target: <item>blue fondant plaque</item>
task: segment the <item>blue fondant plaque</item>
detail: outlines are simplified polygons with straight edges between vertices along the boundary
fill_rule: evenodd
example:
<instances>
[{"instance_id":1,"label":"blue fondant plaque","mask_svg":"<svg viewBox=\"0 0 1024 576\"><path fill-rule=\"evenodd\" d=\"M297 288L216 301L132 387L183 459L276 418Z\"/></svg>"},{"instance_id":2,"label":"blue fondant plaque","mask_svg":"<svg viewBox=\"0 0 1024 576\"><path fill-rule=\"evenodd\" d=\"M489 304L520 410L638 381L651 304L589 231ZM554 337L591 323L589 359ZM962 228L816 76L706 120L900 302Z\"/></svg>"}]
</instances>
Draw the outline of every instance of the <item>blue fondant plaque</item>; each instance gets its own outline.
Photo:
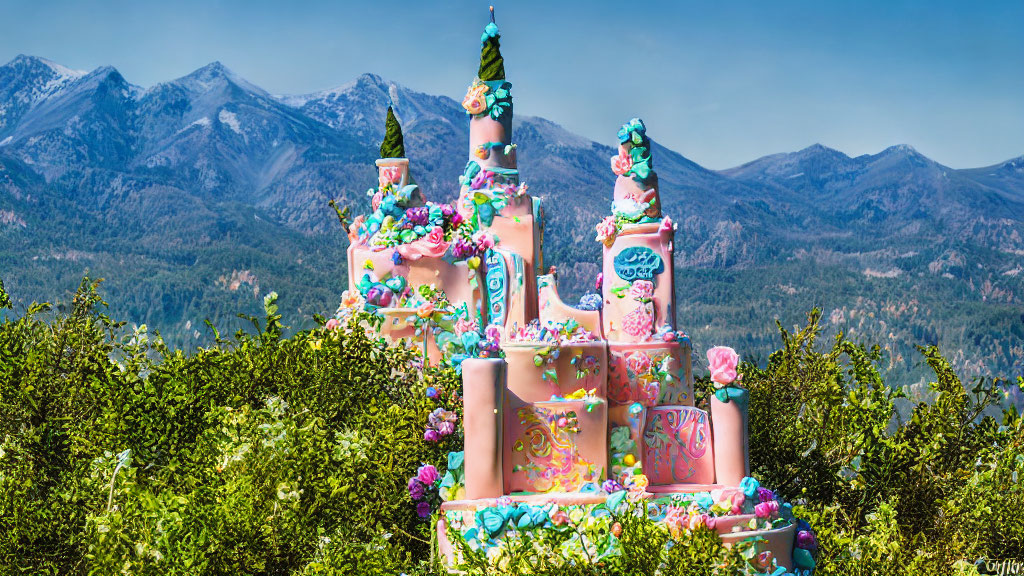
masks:
<instances>
[{"instance_id":1,"label":"blue fondant plaque","mask_svg":"<svg viewBox=\"0 0 1024 576\"><path fill-rule=\"evenodd\" d=\"M661 257L650 248L639 246L633 246L624 249L614 257L613 264L616 274L622 279L628 282L632 282L636 280L651 280L664 270L664 264Z\"/></svg>"}]
</instances>

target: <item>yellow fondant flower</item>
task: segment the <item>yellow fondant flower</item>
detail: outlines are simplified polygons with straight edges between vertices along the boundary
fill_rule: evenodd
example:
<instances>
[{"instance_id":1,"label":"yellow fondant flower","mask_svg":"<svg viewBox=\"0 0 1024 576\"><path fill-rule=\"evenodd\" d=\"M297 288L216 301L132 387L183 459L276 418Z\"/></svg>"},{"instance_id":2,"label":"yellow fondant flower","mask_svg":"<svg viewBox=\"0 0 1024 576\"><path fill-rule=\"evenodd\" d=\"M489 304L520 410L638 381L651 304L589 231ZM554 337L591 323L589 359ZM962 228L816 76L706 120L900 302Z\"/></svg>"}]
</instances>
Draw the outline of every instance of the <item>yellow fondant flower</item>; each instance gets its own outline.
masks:
<instances>
[{"instance_id":1,"label":"yellow fondant flower","mask_svg":"<svg viewBox=\"0 0 1024 576\"><path fill-rule=\"evenodd\" d=\"M482 114L486 112L487 106L485 94L489 89L487 85L482 83L475 83L469 89L462 103L463 107L471 114L476 115Z\"/></svg>"}]
</instances>

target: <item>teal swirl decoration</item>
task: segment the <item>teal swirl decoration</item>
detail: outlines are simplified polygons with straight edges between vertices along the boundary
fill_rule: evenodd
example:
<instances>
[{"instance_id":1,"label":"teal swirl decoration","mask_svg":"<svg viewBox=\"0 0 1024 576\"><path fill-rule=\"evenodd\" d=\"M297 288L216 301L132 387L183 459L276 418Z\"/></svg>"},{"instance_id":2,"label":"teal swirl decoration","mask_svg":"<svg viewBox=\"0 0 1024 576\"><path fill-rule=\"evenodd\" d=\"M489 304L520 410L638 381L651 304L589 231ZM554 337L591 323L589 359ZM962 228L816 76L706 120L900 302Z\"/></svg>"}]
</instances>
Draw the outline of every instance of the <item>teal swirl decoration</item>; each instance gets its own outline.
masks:
<instances>
[{"instance_id":1,"label":"teal swirl decoration","mask_svg":"<svg viewBox=\"0 0 1024 576\"><path fill-rule=\"evenodd\" d=\"M490 323L504 325L506 312L507 285L506 287L507 269L503 256L494 250L488 250L485 259L487 270L485 279L487 288L489 309L488 314Z\"/></svg>"}]
</instances>

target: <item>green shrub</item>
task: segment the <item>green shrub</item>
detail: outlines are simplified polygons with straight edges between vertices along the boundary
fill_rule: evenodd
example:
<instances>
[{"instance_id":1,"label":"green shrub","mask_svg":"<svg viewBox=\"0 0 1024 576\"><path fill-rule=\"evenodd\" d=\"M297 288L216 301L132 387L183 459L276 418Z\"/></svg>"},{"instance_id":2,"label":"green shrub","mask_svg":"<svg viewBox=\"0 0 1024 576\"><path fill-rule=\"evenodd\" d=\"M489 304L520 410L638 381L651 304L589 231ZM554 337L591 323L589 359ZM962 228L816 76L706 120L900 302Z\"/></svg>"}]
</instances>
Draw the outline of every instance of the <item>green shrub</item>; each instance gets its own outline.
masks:
<instances>
[{"instance_id":1,"label":"green shrub","mask_svg":"<svg viewBox=\"0 0 1024 576\"><path fill-rule=\"evenodd\" d=\"M253 320L257 330L188 354L169 350L143 327L129 332L105 316L95 283L84 281L68 309L36 305L19 319L0 324L0 564L8 571L61 574L207 574L390 573L429 554L429 532L405 491L406 481L424 461L441 465L448 451L462 444L456 436L436 445L423 442L421 435L434 402L426 398L415 351L370 340L362 330L313 330L283 340L273 295L266 300L266 320ZM426 378L436 386L457 390L457 376L451 371L428 371Z\"/></svg>"},{"instance_id":2,"label":"green shrub","mask_svg":"<svg viewBox=\"0 0 1024 576\"><path fill-rule=\"evenodd\" d=\"M879 348L857 345L840 335L823 351L815 349L819 314L814 310L805 329L793 335L780 327L784 347L772 355L765 369L745 364L742 376L751 393L751 465L753 474L790 500L805 504L796 512L809 520L818 533L822 553L818 574L952 574L970 570L962 564L981 558L1021 558L1024 527L1023 492L1012 471L1024 464L1024 426L1013 408L1002 411L1002 424L985 414L1004 397L1003 381L981 380L968 390L933 346L918 348L937 378L929 385L936 400L911 406L902 391L883 384L877 367L882 358ZM901 403L907 407L905 417L899 410Z\"/></svg>"}]
</instances>

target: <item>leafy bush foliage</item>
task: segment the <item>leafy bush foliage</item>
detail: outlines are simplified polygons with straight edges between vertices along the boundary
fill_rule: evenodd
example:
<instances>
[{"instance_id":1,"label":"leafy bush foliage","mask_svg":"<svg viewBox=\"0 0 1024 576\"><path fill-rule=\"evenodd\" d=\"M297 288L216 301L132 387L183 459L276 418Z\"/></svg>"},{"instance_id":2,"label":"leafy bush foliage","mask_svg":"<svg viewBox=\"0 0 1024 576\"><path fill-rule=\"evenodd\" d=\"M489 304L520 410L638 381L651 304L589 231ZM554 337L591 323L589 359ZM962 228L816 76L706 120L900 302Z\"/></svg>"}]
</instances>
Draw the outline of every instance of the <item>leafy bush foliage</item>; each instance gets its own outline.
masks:
<instances>
[{"instance_id":1,"label":"leafy bush foliage","mask_svg":"<svg viewBox=\"0 0 1024 576\"><path fill-rule=\"evenodd\" d=\"M422 431L434 403L425 398L415 350L388 347L357 330L309 331L283 340L273 296L266 299L266 320L252 319L257 329L190 354L170 350L142 327L129 333L103 314L95 283L84 281L67 310L37 304L18 320L0 325L0 561L6 572L27 571L37 574L391 574L429 553L429 530L417 517L404 488L407 479L424 461L439 465L460 440L431 445L422 441ZM427 378L436 386L458 389L454 373L428 371Z\"/></svg>"},{"instance_id":2,"label":"leafy bush foliage","mask_svg":"<svg viewBox=\"0 0 1024 576\"><path fill-rule=\"evenodd\" d=\"M254 328L224 339L212 329L216 344L187 353L171 349L143 326L132 329L107 317L96 283L85 279L70 304L33 304L17 318L6 317L0 328L0 572L42 574L286 574L299 575L437 573L430 523L419 518L406 486L424 462L444 470L448 452L462 449L459 433L429 443L422 438L430 412L440 406L461 413L458 376L451 370L418 369L418 351L385 345L357 330L320 328L285 338L274 294L266 297L264 318L245 318ZM783 330L783 346L763 368L744 364L744 382L751 390L751 451L753 473L789 500L801 502L797 515L811 519L821 544L820 574L972 574L974 559L1024 557L1024 426L1015 410L995 411L1000 383L985 380L967 390L934 348L921 350L936 375L934 403L911 405L878 377L879 351L838 337L826 351L816 350L817 315L813 313L806 329L793 335ZM642 518L621 517L623 555L591 565L554 562L531 566L539 574L738 574L746 569L740 550L725 549L714 534L701 532L666 549L670 536ZM561 535L527 543L532 559L554 553ZM11 303L0 283L0 309ZM427 386L442 392L428 399Z\"/></svg>"},{"instance_id":3,"label":"leafy bush foliage","mask_svg":"<svg viewBox=\"0 0 1024 576\"><path fill-rule=\"evenodd\" d=\"M934 346L918 348L937 378L930 385L935 401L910 405L902 390L886 386L879 375L880 349L852 343L840 334L826 351L816 351L819 314L813 311L805 329L793 335L780 327L784 348L772 354L765 369L744 365L744 380L751 393L750 445L752 474L790 500L804 503L796 512L814 525L824 557L819 560L820 574L953 574L974 569L968 565L979 558L1024 559L1024 490L1017 481L1017 470L1024 472L1024 426L1015 408L997 409L1007 395L1006 382L981 380L967 389Z\"/></svg>"}]
</instances>

